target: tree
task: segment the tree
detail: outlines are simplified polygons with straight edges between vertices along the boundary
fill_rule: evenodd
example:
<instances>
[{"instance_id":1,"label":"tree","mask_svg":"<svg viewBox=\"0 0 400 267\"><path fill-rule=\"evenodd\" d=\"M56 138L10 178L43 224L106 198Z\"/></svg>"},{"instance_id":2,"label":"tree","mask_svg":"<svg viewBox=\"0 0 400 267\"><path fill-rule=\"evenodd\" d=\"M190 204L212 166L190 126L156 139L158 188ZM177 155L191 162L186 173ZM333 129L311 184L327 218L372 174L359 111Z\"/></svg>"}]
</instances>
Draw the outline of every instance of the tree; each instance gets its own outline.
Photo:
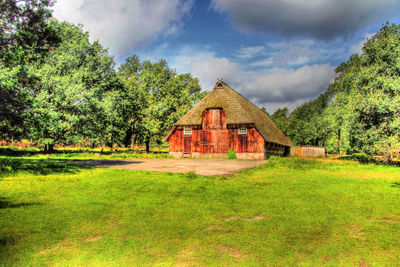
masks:
<instances>
[{"instance_id":1,"label":"tree","mask_svg":"<svg viewBox=\"0 0 400 267\"><path fill-rule=\"evenodd\" d=\"M133 72L126 82L130 92L131 99L136 99L137 110L129 120L131 132L135 141L146 145L146 151L150 151L150 143L153 142L160 145L164 136L166 135L176 121L182 116L198 101L204 96L198 83L198 79L193 77L189 74L178 74L170 68L165 60L153 63L149 61L145 61L137 68L128 67L128 65L136 65L137 57L131 57L120 71L127 77L125 70L128 69Z\"/></svg>"},{"instance_id":2,"label":"tree","mask_svg":"<svg viewBox=\"0 0 400 267\"><path fill-rule=\"evenodd\" d=\"M136 74L140 71L141 67L141 65L139 57L137 55L133 55L127 58L125 63L121 64L118 70L118 72L124 79L128 79L133 78L132 76Z\"/></svg>"},{"instance_id":3,"label":"tree","mask_svg":"<svg viewBox=\"0 0 400 267\"><path fill-rule=\"evenodd\" d=\"M385 161L391 161L395 152L400 153L400 25L386 23L378 33L371 37L363 47L363 51L360 71L357 74L357 87L355 93L356 99L354 109L355 122L352 126L351 130L354 140L353 142L356 148L369 154L379 153L384 155Z\"/></svg>"},{"instance_id":4,"label":"tree","mask_svg":"<svg viewBox=\"0 0 400 267\"><path fill-rule=\"evenodd\" d=\"M325 144L330 151L344 153L363 152L369 154L383 154L385 161L391 161L394 155L400 151L400 44L400 25L387 23L373 36L366 43L361 54L353 54L348 61L341 64L336 70L338 76L325 93L330 99L327 107L323 109L323 123L328 134Z\"/></svg>"},{"instance_id":5,"label":"tree","mask_svg":"<svg viewBox=\"0 0 400 267\"><path fill-rule=\"evenodd\" d=\"M32 91L31 87L35 80L30 77L26 70L27 64L41 59L48 51L50 47L56 45L59 40L47 22L51 15L50 8L54 1L46 0L0 0L0 82L0 96L2 100L0 104L0 139L17 139L23 136L26 131L24 129L24 123L30 108Z\"/></svg>"},{"instance_id":6,"label":"tree","mask_svg":"<svg viewBox=\"0 0 400 267\"><path fill-rule=\"evenodd\" d=\"M353 54L348 61L341 64L335 70L338 75L333 83L329 87L326 94L330 99L326 108L322 113L323 121L329 134L325 145L329 153L337 153L342 154L355 152L351 144L350 128L354 121L354 114L353 109L355 102L355 98L354 93L357 87L357 76L361 66L361 57L357 54Z\"/></svg>"},{"instance_id":7,"label":"tree","mask_svg":"<svg viewBox=\"0 0 400 267\"><path fill-rule=\"evenodd\" d=\"M326 126L324 124L321 116L321 112L327 107L328 103L328 98L326 94L322 94L314 100L307 102L303 104L297 108L290 114L289 119L289 123L287 127L287 135L292 142L296 145L308 145L321 146L325 145L326 140L327 136Z\"/></svg>"},{"instance_id":8,"label":"tree","mask_svg":"<svg viewBox=\"0 0 400 267\"><path fill-rule=\"evenodd\" d=\"M283 108L278 108L270 117L277 127L286 135L287 135L289 124L289 112L287 107Z\"/></svg>"},{"instance_id":9,"label":"tree","mask_svg":"<svg viewBox=\"0 0 400 267\"><path fill-rule=\"evenodd\" d=\"M123 90L123 86L114 70L115 63L106 50L98 42L90 43L87 32L83 32L81 26L75 26L68 23L52 20L51 25L63 41L57 47L50 51L42 61L30 65L29 73L37 78L38 82L34 89L35 92L32 105L32 112L30 118L30 137L46 149L52 150L55 144L75 144L85 139L92 143L106 143L110 146L120 138L124 132L124 127L118 107Z\"/></svg>"}]
</instances>

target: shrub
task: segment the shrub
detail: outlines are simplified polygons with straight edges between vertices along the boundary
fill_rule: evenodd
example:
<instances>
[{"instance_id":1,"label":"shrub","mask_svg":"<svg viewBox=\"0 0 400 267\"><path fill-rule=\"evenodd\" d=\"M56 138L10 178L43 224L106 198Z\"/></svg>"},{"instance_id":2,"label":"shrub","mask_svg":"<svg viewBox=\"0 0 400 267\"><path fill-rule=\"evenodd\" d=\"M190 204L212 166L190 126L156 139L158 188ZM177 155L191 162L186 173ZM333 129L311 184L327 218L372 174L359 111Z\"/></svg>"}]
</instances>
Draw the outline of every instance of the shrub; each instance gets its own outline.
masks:
<instances>
[{"instance_id":1,"label":"shrub","mask_svg":"<svg viewBox=\"0 0 400 267\"><path fill-rule=\"evenodd\" d=\"M358 161L361 163L369 163L373 162L373 159L369 156L363 153L354 153L351 155L351 159Z\"/></svg>"},{"instance_id":2,"label":"shrub","mask_svg":"<svg viewBox=\"0 0 400 267\"><path fill-rule=\"evenodd\" d=\"M190 172L185 173L183 176L188 179L194 179L198 177L196 173L194 171L190 171Z\"/></svg>"},{"instance_id":3,"label":"shrub","mask_svg":"<svg viewBox=\"0 0 400 267\"><path fill-rule=\"evenodd\" d=\"M227 159L237 159L237 156L235 151L231 150L229 150L228 153L227 157L229 158Z\"/></svg>"}]
</instances>

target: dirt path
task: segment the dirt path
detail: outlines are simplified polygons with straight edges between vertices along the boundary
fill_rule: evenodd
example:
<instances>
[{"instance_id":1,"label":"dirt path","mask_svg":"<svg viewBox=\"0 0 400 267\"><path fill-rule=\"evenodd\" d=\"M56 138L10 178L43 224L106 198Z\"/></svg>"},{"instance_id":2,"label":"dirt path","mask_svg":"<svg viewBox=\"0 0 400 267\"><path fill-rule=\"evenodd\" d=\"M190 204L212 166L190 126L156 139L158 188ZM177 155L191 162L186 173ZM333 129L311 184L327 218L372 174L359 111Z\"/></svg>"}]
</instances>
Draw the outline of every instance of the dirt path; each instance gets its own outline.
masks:
<instances>
[{"instance_id":1,"label":"dirt path","mask_svg":"<svg viewBox=\"0 0 400 267\"><path fill-rule=\"evenodd\" d=\"M267 160L217 160L195 159L181 159L177 160L173 159L139 159L135 160L95 160L85 161L85 165L90 167L109 168L114 168L134 170L141 170L180 173L194 172L198 175L207 176L229 175L238 172L239 170L253 168L261 164L265 164Z\"/></svg>"}]
</instances>

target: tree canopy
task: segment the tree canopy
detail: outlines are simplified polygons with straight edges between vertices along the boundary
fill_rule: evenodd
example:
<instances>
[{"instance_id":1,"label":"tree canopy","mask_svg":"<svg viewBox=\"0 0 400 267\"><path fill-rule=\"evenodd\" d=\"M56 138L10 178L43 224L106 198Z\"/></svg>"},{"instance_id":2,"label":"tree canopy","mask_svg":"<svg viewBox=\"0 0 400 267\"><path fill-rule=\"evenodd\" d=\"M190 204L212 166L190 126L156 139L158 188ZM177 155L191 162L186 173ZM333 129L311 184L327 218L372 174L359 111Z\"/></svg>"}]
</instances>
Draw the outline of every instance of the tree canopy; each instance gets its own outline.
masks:
<instances>
[{"instance_id":1,"label":"tree canopy","mask_svg":"<svg viewBox=\"0 0 400 267\"><path fill-rule=\"evenodd\" d=\"M28 63L40 60L45 53L53 46L57 44L59 40L48 23L48 19L52 16L50 8L54 2L47 0L0 0L0 96L2 100L0 104L0 139L13 139L22 137L25 131L25 120L31 104L31 97L32 93L31 88L35 80L30 77L26 71Z\"/></svg>"},{"instance_id":2,"label":"tree canopy","mask_svg":"<svg viewBox=\"0 0 400 267\"><path fill-rule=\"evenodd\" d=\"M362 53L352 55L348 61L341 64L336 70L338 75L333 83L329 87L326 92L314 100L306 103L295 109L288 118L286 123L283 116L278 116L283 110L278 110L276 116L270 116L278 125L289 124L287 134L296 145L325 145L330 153L344 153L363 152L369 154L382 154L386 160L390 161L395 153L400 153L400 25L387 23L373 36L364 45Z\"/></svg>"},{"instance_id":3,"label":"tree canopy","mask_svg":"<svg viewBox=\"0 0 400 267\"><path fill-rule=\"evenodd\" d=\"M172 127L175 122L188 111L197 102L206 94L201 92L201 88L197 78L193 78L191 74L178 74L170 68L165 60L153 63L149 61L140 62L138 57L129 57L126 63L122 64L119 70L121 76L125 78L125 82L132 100L132 102L135 107L131 107L131 110L136 110L136 113L131 113L132 117L128 120L129 124L128 139L132 137L131 142L145 143L147 152L151 142L161 144L164 137Z\"/></svg>"},{"instance_id":4,"label":"tree canopy","mask_svg":"<svg viewBox=\"0 0 400 267\"><path fill-rule=\"evenodd\" d=\"M156 62L141 61L137 55L132 55L116 70L114 59L98 41L89 41L89 33L83 31L82 27L52 19L52 0L0 0L0 98L0 139L13 140L27 138L41 146L49 149L58 144L68 145L86 142L91 145L120 145L145 144L148 151L151 143L160 145L173 124L204 96L198 80L190 74L178 74L162 59ZM389 162L400 149L400 25L387 23L365 43L361 54L355 54L336 68L337 76L326 91L315 99L303 104L291 112L286 108L280 108L270 116L279 128L297 145L308 145L325 146L330 153L344 153L363 152L369 154L381 154Z\"/></svg>"},{"instance_id":5,"label":"tree canopy","mask_svg":"<svg viewBox=\"0 0 400 267\"><path fill-rule=\"evenodd\" d=\"M31 114L29 124L31 126L30 137L41 145L51 147L58 143L65 144L75 144L84 139L92 143L97 142L113 143L112 138L117 138L123 131L123 125L113 125L119 122L119 116L114 111L118 102L116 98L122 89L122 84L118 78L114 68L115 63L106 50L97 42L90 43L88 33L83 31L81 27L64 22L59 23L53 19L50 24L61 39L61 43L53 49L40 61L30 65L29 74L38 80L34 88L34 94Z\"/></svg>"}]
</instances>

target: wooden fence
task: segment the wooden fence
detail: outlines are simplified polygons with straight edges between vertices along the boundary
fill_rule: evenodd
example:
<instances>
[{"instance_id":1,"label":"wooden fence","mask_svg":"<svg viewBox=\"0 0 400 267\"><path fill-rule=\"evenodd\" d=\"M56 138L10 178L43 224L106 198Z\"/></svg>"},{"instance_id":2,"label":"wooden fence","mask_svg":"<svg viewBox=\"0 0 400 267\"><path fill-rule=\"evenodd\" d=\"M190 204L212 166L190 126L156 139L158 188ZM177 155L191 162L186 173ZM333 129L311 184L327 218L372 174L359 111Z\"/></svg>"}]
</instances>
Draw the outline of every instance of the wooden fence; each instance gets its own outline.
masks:
<instances>
[{"instance_id":1,"label":"wooden fence","mask_svg":"<svg viewBox=\"0 0 400 267\"><path fill-rule=\"evenodd\" d=\"M325 157L326 151L325 147L306 146L300 146L298 147L291 147L291 155L295 156L308 157Z\"/></svg>"}]
</instances>

